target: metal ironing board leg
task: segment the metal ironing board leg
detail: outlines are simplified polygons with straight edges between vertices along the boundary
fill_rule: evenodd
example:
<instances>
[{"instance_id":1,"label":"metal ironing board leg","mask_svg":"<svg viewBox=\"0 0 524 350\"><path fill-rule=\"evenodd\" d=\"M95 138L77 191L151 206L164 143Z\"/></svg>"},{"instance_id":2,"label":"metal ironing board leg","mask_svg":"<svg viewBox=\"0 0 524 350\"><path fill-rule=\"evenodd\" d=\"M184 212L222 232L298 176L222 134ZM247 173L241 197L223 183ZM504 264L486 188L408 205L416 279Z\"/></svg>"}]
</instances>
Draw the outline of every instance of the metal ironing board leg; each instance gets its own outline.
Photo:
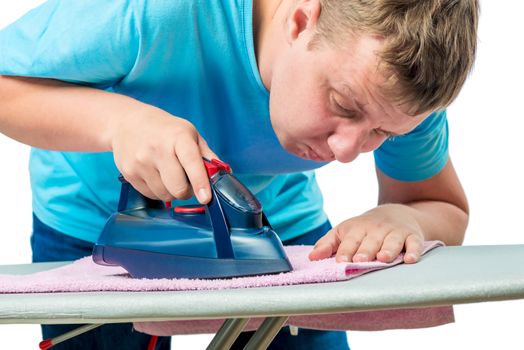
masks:
<instances>
[{"instance_id":1,"label":"metal ironing board leg","mask_svg":"<svg viewBox=\"0 0 524 350\"><path fill-rule=\"evenodd\" d=\"M208 350L229 349L238 337L246 325L250 318L240 318L238 319L227 319L223 324L214 337L206 349Z\"/></svg>"},{"instance_id":2,"label":"metal ironing board leg","mask_svg":"<svg viewBox=\"0 0 524 350\"><path fill-rule=\"evenodd\" d=\"M278 317L270 317L266 318L258 329L255 333L251 338L243 350L261 350L266 349L285 323L288 320L289 316L280 316Z\"/></svg>"},{"instance_id":3,"label":"metal ironing board leg","mask_svg":"<svg viewBox=\"0 0 524 350\"><path fill-rule=\"evenodd\" d=\"M68 332L53 338L43 340L39 344L40 349L45 350L50 348L54 346L67 340L82 334L92 330L103 325L104 324L87 324L82 326L81 326Z\"/></svg>"}]
</instances>

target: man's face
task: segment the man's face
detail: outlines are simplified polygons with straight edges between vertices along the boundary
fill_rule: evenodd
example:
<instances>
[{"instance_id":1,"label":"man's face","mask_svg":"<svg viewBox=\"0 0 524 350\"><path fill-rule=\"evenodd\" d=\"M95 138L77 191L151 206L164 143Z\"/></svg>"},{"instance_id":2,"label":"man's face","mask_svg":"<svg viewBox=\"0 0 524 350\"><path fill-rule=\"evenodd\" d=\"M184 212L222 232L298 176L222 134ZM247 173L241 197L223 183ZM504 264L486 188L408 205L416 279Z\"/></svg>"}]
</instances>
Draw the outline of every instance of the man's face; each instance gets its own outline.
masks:
<instances>
[{"instance_id":1,"label":"man's face","mask_svg":"<svg viewBox=\"0 0 524 350\"><path fill-rule=\"evenodd\" d=\"M275 63L271 80L270 111L272 126L282 146L289 152L303 158L319 161L337 160L341 162L352 162L360 153L375 150L390 136L404 134L412 130L426 118L430 113L414 116L409 116L380 94L380 86L385 83L385 77L377 70L379 59L376 55L383 43L379 38L363 35L356 37L343 49L333 49L330 45L321 44L318 48L310 49L306 48L311 38L305 33L290 44Z\"/></svg>"}]
</instances>

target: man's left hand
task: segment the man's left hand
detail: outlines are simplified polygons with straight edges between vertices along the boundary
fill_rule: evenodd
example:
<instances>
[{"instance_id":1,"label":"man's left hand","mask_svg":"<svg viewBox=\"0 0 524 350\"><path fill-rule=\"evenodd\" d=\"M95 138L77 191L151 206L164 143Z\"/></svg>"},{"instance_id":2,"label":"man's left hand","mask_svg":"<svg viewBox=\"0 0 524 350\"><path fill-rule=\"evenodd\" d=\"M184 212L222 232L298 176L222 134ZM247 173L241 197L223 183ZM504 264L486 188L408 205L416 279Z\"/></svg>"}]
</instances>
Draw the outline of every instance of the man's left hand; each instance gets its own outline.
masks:
<instances>
[{"instance_id":1,"label":"man's left hand","mask_svg":"<svg viewBox=\"0 0 524 350\"><path fill-rule=\"evenodd\" d=\"M423 251L424 234L420 226L412 213L413 209L406 205L398 204L386 204L377 207L359 216L344 221L326 233L323 237L318 240L309 256L310 260L318 260L330 257L336 253L336 262L364 262L376 259L382 262L392 262L402 251L406 251L403 260L407 263L414 263L418 261Z\"/></svg>"}]
</instances>

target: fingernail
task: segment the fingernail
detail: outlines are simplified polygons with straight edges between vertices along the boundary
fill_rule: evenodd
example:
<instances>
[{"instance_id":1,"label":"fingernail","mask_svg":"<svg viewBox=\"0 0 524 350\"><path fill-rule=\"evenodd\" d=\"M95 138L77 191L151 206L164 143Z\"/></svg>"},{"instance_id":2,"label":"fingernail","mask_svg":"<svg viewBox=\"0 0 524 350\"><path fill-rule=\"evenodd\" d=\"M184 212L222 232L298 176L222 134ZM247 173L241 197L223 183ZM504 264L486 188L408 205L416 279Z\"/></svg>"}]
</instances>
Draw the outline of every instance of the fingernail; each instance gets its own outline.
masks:
<instances>
[{"instance_id":1,"label":"fingernail","mask_svg":"<svg viewBox=\"0 0 524 350\"><path fill-rule=\"evenodd\" d=\"M207 203L209 199L208 192L207 193L206 189L203 188L198 191L198 198L201 203Z\"/></svg>"},{"instance_id":2,"label":"fingernail","mask_svg":"<svg viewBox=\"0 0 524 350\"><path fill-rule=\"evenodd\" d=\"M382 258L388 259L392 258L392 254L393 255L390 251L386 250L382 250L380 253Z\"/></svg>"},{"instance_id":3,"label":"fingernail","mask_svg":"<svg viewBox=\"0 0 524 350\"><path fill-rule=\"evenodd\" d=\"M354 256L353 261L358 262L364 262L368 261L368 256L365 254L359 253Z\"/></svg>"},{"instance_id":4,"label":"fingernail","mask_svg":"<svg viewBox=\"0 0 524 350\"><path fill-rule=\"evenodd\" d=\"M411 260L409 261L416 262L418 260L416 255L412 253L407 253L406 256L406 260Z\"/></svg>"},{"instance_id":5,"label":"fingernail","mask_svg":"<svg viewBox=\"0 0 524 350\"><path fill-rule=\"evenodd\" d=\"M349 258L347 256L343 255L342 254L339 258L339 262L348 262L349 260Z\"/></svg>"}]
</instances>

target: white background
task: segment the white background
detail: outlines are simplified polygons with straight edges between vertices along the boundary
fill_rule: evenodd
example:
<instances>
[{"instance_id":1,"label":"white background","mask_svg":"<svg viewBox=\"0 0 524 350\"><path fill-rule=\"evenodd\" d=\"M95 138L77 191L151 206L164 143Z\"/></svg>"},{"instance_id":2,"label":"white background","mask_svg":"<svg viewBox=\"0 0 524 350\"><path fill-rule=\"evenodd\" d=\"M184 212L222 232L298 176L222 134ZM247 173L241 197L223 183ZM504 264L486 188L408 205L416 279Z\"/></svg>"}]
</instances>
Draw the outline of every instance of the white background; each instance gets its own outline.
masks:
<instances>
[{"instance_id":1,"label":"white background","mask_svg":"<svg viewBox=\"0 0 524 350\"><path fill-rule=\"evenodd\" d=\"M460 96L448 110L451 131L450 152L470 201L471 217L465 244L472 245L503 244L524 244L524 230L522 226L524 187L522 180L524 113L522 109L523 91L521 84L524 79L524 31L522 27L524 4L517 0L484 1L480 21L478 56L475 68ZM456 323L429 329L403 331L363 332L349 332L348 337L352 350L381 348L409 350L414 349L524 349L522 341L522 316L524 312L524 300L455 306ZM27 165L29 148L0 135L0 234L2 244L0 248L0 264L26 263L30 261L29 239L31 228L31 212ZM325 196L326 210L334 224L375 206L377 192L372 157L367 153L351 164L331 164L317 172ZM34 325L0 325L0 339L3 348L35 349L39 340L39 327ZM42 0L2 0L0 4L0 28L10 23ZM173 348L204 349L211 336L174 337Z\"/></svg>"}]
</instances>

